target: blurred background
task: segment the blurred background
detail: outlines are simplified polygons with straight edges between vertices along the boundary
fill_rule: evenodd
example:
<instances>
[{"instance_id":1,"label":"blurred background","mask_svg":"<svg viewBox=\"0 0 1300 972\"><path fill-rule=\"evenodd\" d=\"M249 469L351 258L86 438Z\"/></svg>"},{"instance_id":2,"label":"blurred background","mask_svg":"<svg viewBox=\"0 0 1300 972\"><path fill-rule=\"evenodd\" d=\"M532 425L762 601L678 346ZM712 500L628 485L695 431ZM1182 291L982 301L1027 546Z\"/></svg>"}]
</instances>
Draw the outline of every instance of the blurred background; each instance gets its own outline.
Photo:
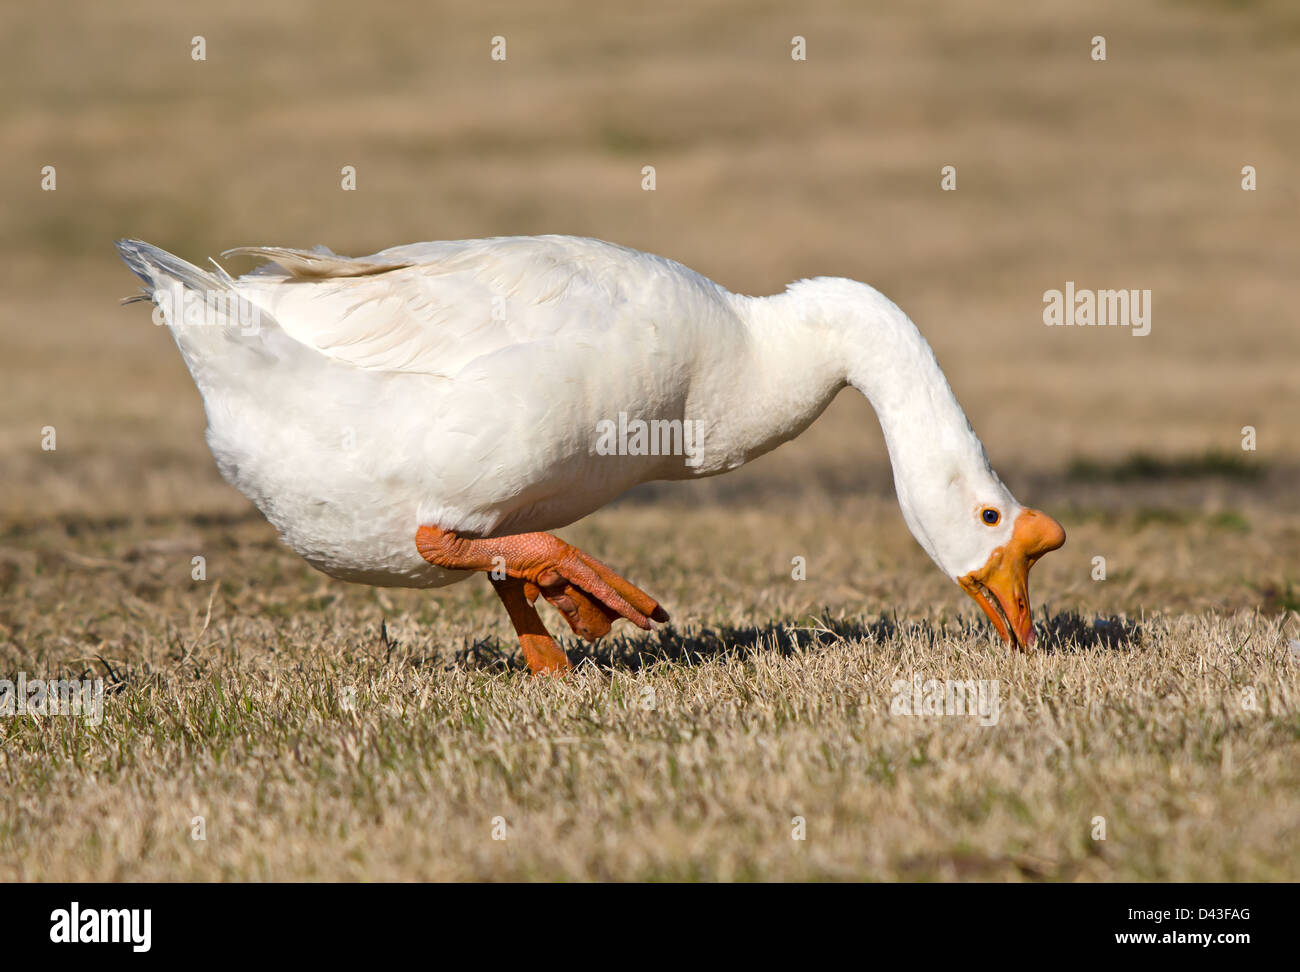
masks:
<instances>
[{"instance_id":1,"label":"blurred background","mask_svg":"<svg viewBox=\"0 0 1300 972\"><path fill-rule=\"evenodd\" d=\"M805 275L844 275L872 283L900 304L927 335L1000 474L1024 501L1086 516L1139 507L1240 520L1271 548L1296 549L1300 433L1300 321L1295 299L1300 203L1300 7L1284 2L943 2L434 4L236 1L191 8L172 3L7 5L0 17L0 192L0 504L6 529L76 517L243 515L250 505L220 480L202 439L202 405L169 338L140 306L117 306L137 285L112 248L115 237L142 237L199 264L233 245L325 245L349 255L420 240L545 233L590 235L674 258L737 291L766 295ZM741 499L791 508L791 496L891 495L887 457L869 406L847 393L805 437L722 481L647 489L630 501L699 502ZM1070 280L1080 288L1152 290L1152 332L1043 326L1043 293ZM957 167L957 191L940 190L944 165ZM1257 452L1241 452L1244 425L1257 429ZM356 166L356 191L341 190L341 168ZM807 61L791 60L793 36L806 37ZM1244 165L1257 168L1258 190L1242 191ZM656 191L641 189L643 165L656 166ZM1093 36L1105 36L1107 60L1092 60ZM42 190L42 167L55 166L56 191ZM40 449L46 426L57 429L57 451ZM492 37L506 38L506 60L491 59ZM204 38L206 61L192 59L194 37ZM1268 568L1285 580L1295 561Z\"/></svg>"}]
</instances>

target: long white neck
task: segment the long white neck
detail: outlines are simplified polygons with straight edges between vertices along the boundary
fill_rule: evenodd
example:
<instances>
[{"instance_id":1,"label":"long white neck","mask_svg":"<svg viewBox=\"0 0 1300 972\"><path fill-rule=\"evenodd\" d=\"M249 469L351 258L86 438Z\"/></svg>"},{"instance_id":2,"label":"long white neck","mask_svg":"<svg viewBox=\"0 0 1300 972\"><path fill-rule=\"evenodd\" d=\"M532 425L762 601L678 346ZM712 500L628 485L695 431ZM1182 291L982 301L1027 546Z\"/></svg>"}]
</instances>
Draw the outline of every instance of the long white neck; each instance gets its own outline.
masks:
<instances>
[{"instance_id":1,"label":"long white neck","mask_svg":"<svg viewBox=\"0 0 1300 972\"><path fill-rule=\"evenodd\" d=\"M985 453L927 343L910 319L893 302L865 284L837 278L820 278L795 283L784 294L762 299L740 298L753 346L751 373L758 380L760 395L743 395L753 419L741 422L750 458L800 433L846 383L866 395L878 416L891 461L900 507L913 534L935 559L938 547L924 510L949 507L955 489L995 487L1010 498L990 468Z\"/></svg>"}]
</instances>

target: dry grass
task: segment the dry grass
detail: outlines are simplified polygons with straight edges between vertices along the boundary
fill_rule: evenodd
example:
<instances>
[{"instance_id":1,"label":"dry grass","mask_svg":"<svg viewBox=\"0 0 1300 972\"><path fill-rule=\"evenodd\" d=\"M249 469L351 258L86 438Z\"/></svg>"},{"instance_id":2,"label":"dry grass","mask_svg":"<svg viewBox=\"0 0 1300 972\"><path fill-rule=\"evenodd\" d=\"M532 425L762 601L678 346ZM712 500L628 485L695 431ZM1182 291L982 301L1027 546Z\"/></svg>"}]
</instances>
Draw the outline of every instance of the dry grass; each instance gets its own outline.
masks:
<instances>
[{"instance_id":1,"label":"dry grass","mask_svg":"<svg viewBox=\"0 0 1300 972\"><path fill-rule=\"evenodd\" d=\"M954 3L931 5L662 4L642 11L572 3L569 17L490 4L436 19L414 3L358 14L355 5L232 3L195 13L171 4L73 4L65 15L10 4L0 16L0 125L8 165L0 174L0 676L104 675L111 689L100 728L61 718L0 720L0 879L522 878L1267 880L1300 878L1300 664L1286 645L1300 636L1299 333L1294 305L1299 138L1288 93L1300 88L1300 19L1286 3ZM218 476L203 444L201 406L170 341L138 309L114 306L135 284L110 249L114 236L142 236L194 259L242 243L328 244L349 253L417 239L533 232L585 232L676 257L740 291L772 292L799 275L836 272L874 282L918 319L1008 485L1064 522L1071 540L1035 569L1033 591L1048 621L1042 652L1009 656L904 531L875 420L865 403L844 396L806 436L740 472L707 483L648 487L564 532L664 600L677 619L667 633L569 649L589 662L562 684L521 674L504 614L480 580L436 594L348 587L311 572ZM1066 281L1154 290L1151 336L1044 329L1041 293ZM999 680L999 721L890 715L891 684L910 677ZM959 166L959 192L938 191L939 166ZM1092 34L1108 35L1110 61L1087 60ZM488 38L507 35L509 62L488 61ZM793 33L809 36L810 61L788 60ZM338 191L341 165L358 165L359 191ZM1259 167L1260 191L1238 189L1242 164ZM188 39L206 34L210 60L190 62ZM39 192L43 164L58 165L58 191ZM1244 424L1258 428L1259 452L1238 451ZM639 191L645 163L658 166L659 190ZM42 427L57 428L58 451L40 450ZM790 578L793 556L808 558L808 581ZM207 841L190 840L193 816L206 817ZM191 557L206 557L207 580L191 580ZM792 817L806 818L807 841L791 840Z\"/></svg>"},{"instance_id":2,"label":"dry grass","mask_svg":"<svg viewBox=\"0 0 1300 972\"><path fill-rule=\"evenodd\" d=\"M9 539L0 665L36 674L102 674L109 684L104 725L90 730L65 717L2 722L0 877L98 879L686 879L1294 879L1300 836L1293 807L1300 780L1300 663L1285 647L1293 616L1210 610L1140 613L1177 582L1143 569L1142 551L1177 539L1189 560L1222 564L1183 595L1192 603L1216 584L1241 597L1234 566L1257 544L1252 531L1212 524L1089 523L1079 529L1135 565L1104 584L1070 581L1088 570L1084 551L1041 564L1037 586L1052 604L1039 654L1009 655L913 547L887 497L813 509L789 520L766 500L728 519L713 506L692 510L669 499L616 506L568 533L624 565L684 619L658 637L626 636L572 654L588 661L565 683L530 678L519 668L508 626L486 584L475 580L438 595L348 587L324 580L283 549L260 519L54 524ZM1001 709L991 728L969 718L891 715L892 683L913 678L998 679ZM1128 621L1060 612L1060 604L1131 605ZM809 581L793 582L786 568L795 553L809 556ZM209 581L188 580L193 552L209 557ZM693 542L670 547L656 541L668 522ZM190 840L192 817L206 818L207 841ZM793 817L806 818L807 841L791 840ZM508 822L506 842L491 839L496 816ZM1091 839L1095 816L1106 818L1107 840Z\"/></svg>"}]
</instances>

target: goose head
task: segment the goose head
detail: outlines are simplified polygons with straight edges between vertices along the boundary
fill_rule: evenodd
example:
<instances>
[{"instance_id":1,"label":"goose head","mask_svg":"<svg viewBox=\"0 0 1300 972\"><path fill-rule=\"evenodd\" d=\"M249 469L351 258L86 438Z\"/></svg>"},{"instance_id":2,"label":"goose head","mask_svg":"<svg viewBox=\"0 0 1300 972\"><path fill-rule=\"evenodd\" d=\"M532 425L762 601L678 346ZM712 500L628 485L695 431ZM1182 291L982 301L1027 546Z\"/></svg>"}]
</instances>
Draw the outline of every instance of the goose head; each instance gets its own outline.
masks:
<instances>
[{"instance_id":1,"label":"goose head","mask_svg":"<svg viewBox=\"0 0 1300 972\"><path fill-rule=\"evenodd\" d=\"M1045 554L1062 546L1067 538L1061 525L1048 514L1019 504L989 466L981 447L978 452L968 449L948 453L945 474L934 476L932 468L922 479L904 482L895 477L901 508L912 533L938 566L980 606L1002 639L1013 648L1028 649L1036 642L1027 580L1031 567ZM963 469L961 459L967 459L968 467Z\"/></svg>"},{"instance_id":2,"label":"goose head","mask_svg":"<svg viewBox=\"0 0 1300 972\"><path fill-rule=\"evenodd\" d=\"M992 549L983 566L953 578L984 611L1002 638L1011 645L1024 648L1032 646L1035 640L1028 590L1028 571L1042 555L1058 548L1065 543L1065 532L1058 522L1043 512L1020 507L1011 523L1008 537ZM981 519L999 514L995 507L981 507Z\"/></svg>"}]
</instances>

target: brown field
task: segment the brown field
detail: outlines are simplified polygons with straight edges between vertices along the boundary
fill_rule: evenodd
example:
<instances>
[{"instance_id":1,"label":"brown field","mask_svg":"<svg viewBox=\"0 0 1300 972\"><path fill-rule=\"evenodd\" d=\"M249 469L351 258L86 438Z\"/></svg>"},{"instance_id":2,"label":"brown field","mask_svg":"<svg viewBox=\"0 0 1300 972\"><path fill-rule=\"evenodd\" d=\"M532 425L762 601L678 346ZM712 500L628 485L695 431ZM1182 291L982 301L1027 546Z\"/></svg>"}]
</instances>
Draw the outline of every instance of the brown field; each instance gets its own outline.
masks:
<instances>
[{"instance_id":1,"label":"brown field","mask_svg":"<svg viewBox=\"0 0 1300 972\"><path fill-rule=\"evenodd\" d=\"M167 3L7 6L0 15L0 227L0 677L104 676L104 722L0 717L0 880L501 879L1300 880L1300 613L1300 321L1294 294L1300 258L1300 10L1287 2L660 4L620 11L605 3L364 6L240 1L189 10ZM1020 499L1056 515L1070 539L1033 571L1042 637L1034 655L1009 655L962 592L934 568L901 523L880 431L867 403L847 391L805 436L738 472L702 483L648 485L563 532L665 602L675 622L658 636L620 630L596 647L565 640L579 670L562 682L525 675L506 619L485 581L431 593L350 587L311 571L218 473L203 441L202 404L171 341L141 307L116 305L137 286L110 243L139 236L197 262L237 244L325 245L355 255L414 240L534 233L593 235L675 258L739 292L772 293L802 275L837 274L872 282L909 312L929 339L1000 474ZM1153 290L1152 333L1042 326L1042 294L1065 284ZM913 678L998 680L999 720L891 715L892 685ZM939 190L940 167L958 166L957 192ZM340 191L341 166L356 165L358 191ZM808 61L790 60L793 34L808 37ZM1089 59L1092 35L1106 35L1108 60ZM488 58L494 34L507 37L507 61ZM1259 190L1241 191L1242 166L1256 166ZM644 164L657 166L657 191L640 190ZM57 167L57 190L41 191L43 165ZM190 37L202 34L208 60L191 60ZM793 557L807 558L808 580L791 579ZM206 557L207 579L191 580L192 557ZM1241 451L1245 425L1256 428L1258 450Z\"/></svg>"}]
</instances>

